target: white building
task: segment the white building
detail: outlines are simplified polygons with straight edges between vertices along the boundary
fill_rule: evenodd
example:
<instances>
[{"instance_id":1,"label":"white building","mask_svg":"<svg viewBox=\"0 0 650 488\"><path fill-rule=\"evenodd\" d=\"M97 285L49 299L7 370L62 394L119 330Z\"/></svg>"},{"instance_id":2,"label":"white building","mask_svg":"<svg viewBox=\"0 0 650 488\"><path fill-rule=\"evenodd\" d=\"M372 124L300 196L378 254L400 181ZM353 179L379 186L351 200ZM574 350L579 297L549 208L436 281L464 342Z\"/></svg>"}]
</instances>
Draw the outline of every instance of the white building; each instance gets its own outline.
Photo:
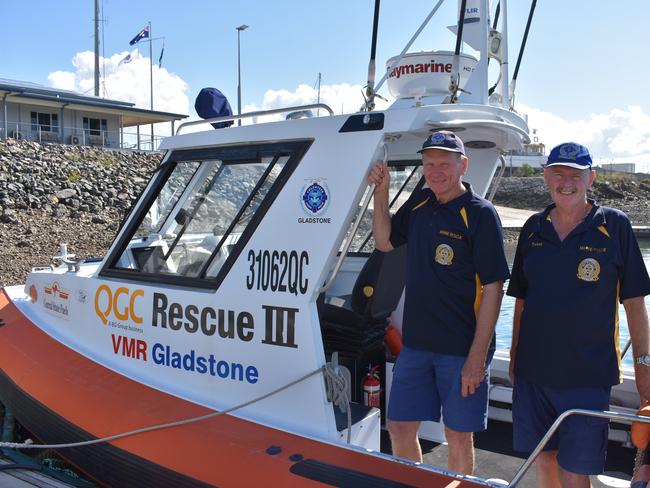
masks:
<instances>
[{"instance_id":1,"label":"white building","mask_svg":"<svg viewBox=\"0 0 650 488\"><path fill-rule=\"evenodd\" d=\"M113 148L156 149L158 141L154 138L153 145L150 124L169 122L173 134L175 121L188 117L187 115L156 111L137 108L131 103L84 95L70 91L55 89L28 82L0 79L0 139L9 137L44 142L103 146ZM141 132L140 126L145 126Z\"/></svg>"},{"instance_id":2,"label":"white building","mask_svg":"<svg viewBox=\"0 0 650 488\"><path fill-rule=\"evenodd\" d=\"M505 158L507 167L511 169L516 168L520 168L526 164L534 168L542 168L547 160L547 156L545 153L545 144L538 142L524 145L523 150L519 151L512 151L506 154Z\"/></svg>"}]
</instances>

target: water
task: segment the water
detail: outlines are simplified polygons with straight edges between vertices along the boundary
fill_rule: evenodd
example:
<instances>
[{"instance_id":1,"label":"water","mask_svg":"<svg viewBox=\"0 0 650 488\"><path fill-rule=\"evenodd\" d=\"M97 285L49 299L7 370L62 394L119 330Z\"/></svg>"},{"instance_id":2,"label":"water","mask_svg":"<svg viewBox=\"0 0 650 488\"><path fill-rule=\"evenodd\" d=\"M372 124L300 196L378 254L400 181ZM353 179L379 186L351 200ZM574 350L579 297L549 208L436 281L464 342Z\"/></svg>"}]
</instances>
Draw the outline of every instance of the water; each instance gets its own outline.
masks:
<instances>
[{"instance_id":1,"label":"water","mask_svg":"<svg viewBox=\"0 0 650 488\"><path fill-rule=\"evenodd\" d=\"M509 296L504 296L500 313L496 328L497 334L497 349L509 350L511 342L512 321L515 299ZM621 352L629 340L629 333L627 325L627 319L623 305L619 303L619 335ZM650 270L650 239L641 239L639 242L646 267ZM515 252L515 244L506 244L506 253L509 265L511 268ZM633 366L632 350L630 349L623 359L624 366L631 367ZM650 315L650 300L646 299L645 303ZM505 286L507 289L507 282Z\"/></svg>"}]
</instances>

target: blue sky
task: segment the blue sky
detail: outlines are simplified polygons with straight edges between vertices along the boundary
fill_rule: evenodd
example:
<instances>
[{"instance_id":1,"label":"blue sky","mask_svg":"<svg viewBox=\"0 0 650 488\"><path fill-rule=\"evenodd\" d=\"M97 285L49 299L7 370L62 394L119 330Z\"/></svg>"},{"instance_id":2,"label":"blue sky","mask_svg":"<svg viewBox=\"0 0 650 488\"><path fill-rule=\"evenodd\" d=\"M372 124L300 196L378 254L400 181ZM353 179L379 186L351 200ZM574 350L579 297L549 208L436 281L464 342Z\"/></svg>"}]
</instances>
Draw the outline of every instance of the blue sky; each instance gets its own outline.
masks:
<instances>
[{"instance_id":1,"label":"blue sky","mask_svg":"<svg viewBox=\"0 0 650 488\"><path fill-rule=\"evenodd\" d=\"M320 71L323 85L331 88L329 101L336 109L353 110L361 104L360 86L366 82L374 0L330 0L326 2L291 0L227 2L223 1L103 0L103 52L107 59L107 96L148 106L148 43L138 43L134 62L118 66L119 60L136 50L127 43L148 21L152 22L153 37L165 36L163 69L153 72L156 83L154 108L195 115L192 102L202 86L215 86L227 95L235 109L237 78L237 25L247 24L251 27L242 33L242 103L246 109L265 108L284 102L291 103L308 97ZM539 0L517 86L516 109L529 114L531 128L537 128L543 141L553 145L568 137L591 146L595 157L605 161L625 161L650 162L650 95L647 88L650 72L647 16L650 7L642 0L599 0L585 1ZM4 2L0 8L0 43L3 47L0 77L86 91L90 78L91 57L78 54L93 50L93 0L34 0L23 2ZM377 58L378 80L386 59L398 54L436 2L420 0L382 0ZM452 24L457 0L446 0L411 50L453 49L454 39L444 26ZM530 3L523 0L509 0L510 65L512 74ZM157 61L163 40L154 42L153 57Z\"/></svg>"}]
</instances>

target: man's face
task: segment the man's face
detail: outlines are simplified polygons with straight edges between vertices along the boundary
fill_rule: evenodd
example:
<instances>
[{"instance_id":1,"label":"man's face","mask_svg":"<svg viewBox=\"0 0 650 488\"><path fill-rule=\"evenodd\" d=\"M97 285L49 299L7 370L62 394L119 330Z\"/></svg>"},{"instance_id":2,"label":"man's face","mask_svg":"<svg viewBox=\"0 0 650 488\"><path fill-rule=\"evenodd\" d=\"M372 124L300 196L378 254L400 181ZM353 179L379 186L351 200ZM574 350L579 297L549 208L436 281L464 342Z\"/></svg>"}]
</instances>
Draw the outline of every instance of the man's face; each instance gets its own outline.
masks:
<instances>
[{"instance_id":1,"label":"man's face","mask_svg":"<svg viewBox=\"0 0 650 488\"><path fill-rule=\"evenodd\" d=\"M556 165L544 169L544 177L551 197L556 206L561 207L571 207L577 205L586 201L586 192L592 185L595 175L595 171L587 169L582 170L561 165Z\"/></svg>"},{"instance_id":2,"label":"man's face","mask_svg":"<svg viewBox=\"0 0 650 488\"><path fill-rule=\"evenodd\" d=\"M468 162L467 158L458 153L437 149L430 149L422 152L423 168L423 172L427 185L439 199L456 192L460 184L462 177L467 171Z\"/></svg>"}]
</instances>

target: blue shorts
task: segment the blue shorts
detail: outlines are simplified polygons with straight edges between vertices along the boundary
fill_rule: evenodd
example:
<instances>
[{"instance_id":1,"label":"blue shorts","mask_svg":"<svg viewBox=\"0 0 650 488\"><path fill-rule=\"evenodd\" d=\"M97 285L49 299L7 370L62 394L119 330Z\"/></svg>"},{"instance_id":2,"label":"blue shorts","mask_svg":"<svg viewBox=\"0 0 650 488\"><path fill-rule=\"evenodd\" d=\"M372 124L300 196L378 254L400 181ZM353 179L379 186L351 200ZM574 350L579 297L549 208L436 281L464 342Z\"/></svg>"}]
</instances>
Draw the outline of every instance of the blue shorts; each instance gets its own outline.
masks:
<instances>
[{"instance_id":1,"label":"blue shorts","mask_svg":"<svg viewBox=\"0 0 650 488\"><path fill-rule=\"evenodd\" d=\"M461 371L467 357L440 354L403 347L395 366L387 414L388 419L394 421L432 421L439 422L441 418L441 410L445 426L457 432L478 432L487 429L488 385L489 377L484 380L474 394L464 398L461 394Z\"/></svg>"},{"instance_id":2,"label":"blue shorts","mask_svg":"<svg viewBox=\"0 0 650 488\"><path fill-rule=\"evenodd\" d=\"M576 408L601 411L609 410L610 387L553 388L535 385L517 377L513 392L513 442L514 450L531 453L559 415L567 410ZM545 446L544 451L557 450L558 464L566 471L585 475L602 473L605 463L608 434L608 419L572 415L564 420L554 435Z\"/></svg>"}]
</instances>

